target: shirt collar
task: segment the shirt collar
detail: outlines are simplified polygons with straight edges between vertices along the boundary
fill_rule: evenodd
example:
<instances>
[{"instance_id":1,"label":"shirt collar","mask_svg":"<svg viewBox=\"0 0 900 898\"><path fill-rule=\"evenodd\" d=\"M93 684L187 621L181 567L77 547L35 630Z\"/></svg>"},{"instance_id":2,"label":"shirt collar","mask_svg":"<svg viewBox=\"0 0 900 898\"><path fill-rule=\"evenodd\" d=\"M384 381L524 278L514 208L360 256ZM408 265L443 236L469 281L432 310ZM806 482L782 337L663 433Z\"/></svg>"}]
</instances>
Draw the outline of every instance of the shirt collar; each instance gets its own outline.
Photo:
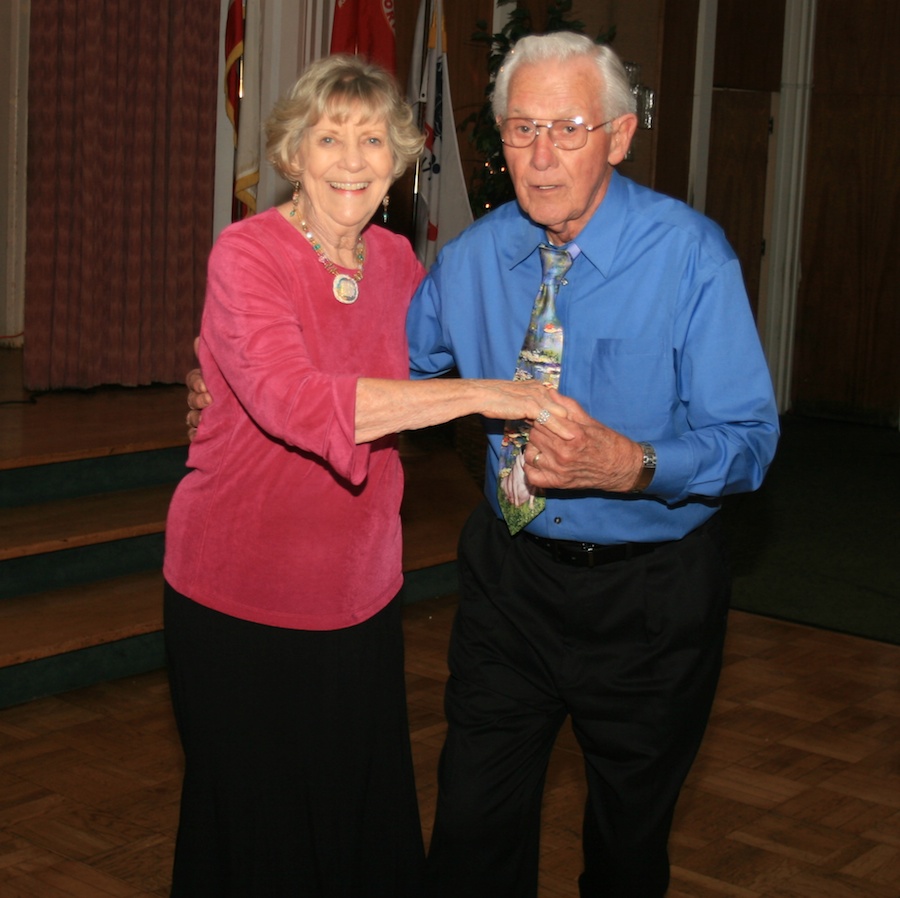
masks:
<instances>
[{"instance_id":1,"label":"shirt collar","mask_svg":"<svg viewBox=\"0 0 900 898\"><path fill-rule=\"evenodd\" d=\"M579 234L577 240L584 256L606 277L611 272L624 225L628 190L626 180L614 170L602 202L583 230Z\"/></svg>"},{"instance_id":2,"label":"shirt collar","mask_svg":"<svg viewBox=\"0 0 900 898\"><path fill-rule=\"evenodd\" d=\"M608 275L612 266L624 221L623 211L626 203L627 188L624 179L614 170L602 202L578 237L567 246L574 256L581 253L604 275ZM520 218L519 227L512 230L509 243L509 268L514 268L532 254L538 246L547 241L544 229L535 224L519 210ZM577 245L577 252L573 251L573 245Z\"/></svg>"}]
</instances>

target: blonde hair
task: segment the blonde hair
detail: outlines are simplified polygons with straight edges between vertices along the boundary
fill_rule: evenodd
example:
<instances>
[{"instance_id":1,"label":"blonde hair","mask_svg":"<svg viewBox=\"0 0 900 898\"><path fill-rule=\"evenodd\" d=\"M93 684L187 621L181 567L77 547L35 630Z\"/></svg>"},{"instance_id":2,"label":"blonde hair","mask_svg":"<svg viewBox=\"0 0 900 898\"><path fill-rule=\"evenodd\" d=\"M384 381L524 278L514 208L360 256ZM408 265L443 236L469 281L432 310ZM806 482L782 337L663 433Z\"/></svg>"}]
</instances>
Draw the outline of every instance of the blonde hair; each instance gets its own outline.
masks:
<instances>
[{"instance_id":1,"label":"blonde hair","mask_svg":"<svg viewBox=\"0 0 900 898\"><path fill-rule=\"evenodd\" d=\"M383 120L387 124L388 142L394 160L393 177L397 178L419 158L425 139L414 122L412 110L400 93L392 76L382 68L360 57L338 54L312 62L289 91L276 104L265 126L267 159L281 176L290 181L298 180L297 156L307 129L326 115L341 123L361 110L366 120Z\"/></svg>"}]
</instances>

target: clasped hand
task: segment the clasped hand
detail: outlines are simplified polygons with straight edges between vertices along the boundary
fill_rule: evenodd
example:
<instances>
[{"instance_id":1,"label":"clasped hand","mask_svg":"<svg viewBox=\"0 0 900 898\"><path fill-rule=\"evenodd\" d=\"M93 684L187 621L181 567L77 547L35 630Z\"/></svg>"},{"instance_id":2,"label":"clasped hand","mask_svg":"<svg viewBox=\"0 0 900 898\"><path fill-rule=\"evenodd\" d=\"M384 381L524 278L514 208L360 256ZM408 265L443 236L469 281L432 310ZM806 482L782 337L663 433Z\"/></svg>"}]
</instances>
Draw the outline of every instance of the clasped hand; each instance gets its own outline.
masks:
<instances>
[{"instance_id":1,"label":"clasped hand","mask_svg":"<svg viewBox=\"0 0 900 898\"><path fill-rule=\"evenodd\" d=\"M553 417L545 424L535 422L530 433L529 445L525 455L525 470L528 481L533 486L546 489L589 489L613 492L629 492L637 479L642 466L642 453L640 445L589 416L575 400L550 391L555 401L565 408L567 417L564 436L552 425Z\"/></svg>"},{"instance_id":2,"label":"clasped hand","mask_svg":"<svg viewBox=\"0 0 900 898\"><path fill-rule=\"evenodd\" d=\"M577 401L561 395L555 389L546 389L544 407L550 411L549 416L536 412L525 457L525 473L530 485L546 489L592 489L613 492L629 492L641 470L642 451L638 444L588 415ZM193 369L186 377L189 410L186 421L189 439L193 440L203 411L213 402L199 369Z\"/></svg>"}]
</instances>

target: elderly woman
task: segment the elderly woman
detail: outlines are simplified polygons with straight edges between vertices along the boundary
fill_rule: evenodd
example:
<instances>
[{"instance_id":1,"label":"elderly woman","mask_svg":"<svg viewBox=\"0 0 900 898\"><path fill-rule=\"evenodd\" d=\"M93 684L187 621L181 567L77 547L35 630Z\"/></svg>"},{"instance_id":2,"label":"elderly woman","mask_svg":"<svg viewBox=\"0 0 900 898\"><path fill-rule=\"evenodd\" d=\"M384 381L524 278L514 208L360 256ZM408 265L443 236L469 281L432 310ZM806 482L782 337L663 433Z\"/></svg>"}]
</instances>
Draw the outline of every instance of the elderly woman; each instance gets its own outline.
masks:
<instances>
[{"instance_id":1,"label":"elderly woman","mask_svg":"<svg viewBox=\"0 0 900 898\"><path fill-rule=\"evenodd\" d=\"M171 895L193 898L276 898L302 895L335 898L417 897L423 850L408 735L398 591L402 581L400 508L402 477L395 433L477 412L495 418L536 418L543 409L565 418L553 395L536 384L481 380L410 381L404 325L408 302L424 272L405 239L369 223L395 178L416 158L423 144L409 110L387 73L354 57L334 56L311 65L267 122L268 160L294 187L292 200L226 229L213 248L198 352L205 380L214 399L190 448L189 471L173 497L167 527L165 614L172 696L186 763Z\"/></svg>"}]
</instances>

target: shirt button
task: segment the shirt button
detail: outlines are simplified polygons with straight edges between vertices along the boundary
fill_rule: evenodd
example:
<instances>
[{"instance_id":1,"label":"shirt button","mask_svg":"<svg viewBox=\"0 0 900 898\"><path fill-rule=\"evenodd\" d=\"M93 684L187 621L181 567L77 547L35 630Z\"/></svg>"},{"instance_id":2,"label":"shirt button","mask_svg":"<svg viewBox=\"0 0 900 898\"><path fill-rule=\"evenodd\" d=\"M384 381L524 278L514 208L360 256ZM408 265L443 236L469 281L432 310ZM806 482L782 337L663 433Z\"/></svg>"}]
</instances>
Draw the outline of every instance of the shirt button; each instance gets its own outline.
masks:
<instances>
[{"instance_id":1,"label":"shirt button","mask_svg":"<svg viewBox=\"0 0 900 898\"><path fill-rule=\"evenodd\" d=\"M554 518L554 523L558 525L562 523L562 518L558 516Z\"/></svg>"}]
</instances>

